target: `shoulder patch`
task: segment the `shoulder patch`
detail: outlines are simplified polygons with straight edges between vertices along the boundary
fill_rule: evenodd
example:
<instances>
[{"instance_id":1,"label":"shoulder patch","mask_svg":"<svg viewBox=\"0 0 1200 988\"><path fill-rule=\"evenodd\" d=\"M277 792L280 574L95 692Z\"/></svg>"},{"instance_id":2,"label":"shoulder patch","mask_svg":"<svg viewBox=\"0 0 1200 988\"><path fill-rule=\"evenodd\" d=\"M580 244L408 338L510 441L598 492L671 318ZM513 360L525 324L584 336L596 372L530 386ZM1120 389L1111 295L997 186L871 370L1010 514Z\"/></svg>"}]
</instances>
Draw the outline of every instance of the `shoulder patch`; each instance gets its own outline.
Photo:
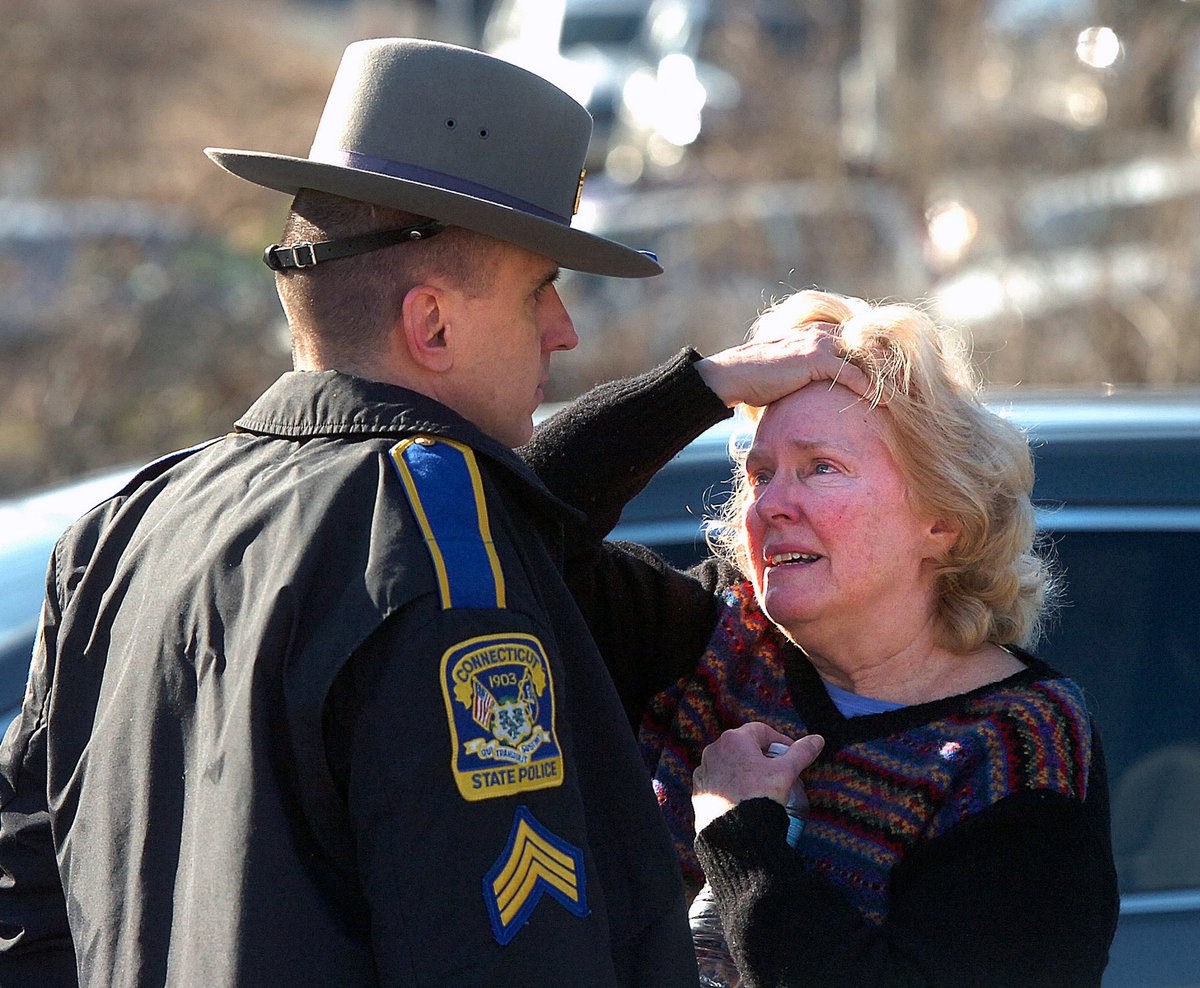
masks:
<instances>
[{"instance_id":1,"label":"shoulder patch","mask_svg":"<svg viewBox=\"0 0 1200 988\"><path fill-rule=\"evenodd\" d=\"M586 917L589 912L586 899L585 865L582 851L553 833L539 822L525 806L516 809L507 845L483 881L483 892L495 938L502 946L508 944L526 923L543 895L548 894L575 916Z\"/></svg>"},{"instance_id":2,"label":"shoulder patch","mask_svg":"<svg viewBox=\"0 0 1200 988\"><path fill-rule=\"evenodd\" d=\"M492 537L480 471L472 448L447 439L419 436L398 442L389 453L419 525L435 571L442 608L463 607L506 608L505 580Z\"/></svg>"},{"instance_id":3,"label":"shoulder patch","mask_svg":"<svg viewBox=\"0 0 1200 988\"><path fill-rule=\"evenodd\" d=\"M441 665L441 684L451 733L453 774L461 796L469 802L559 786L563 780L563 757L556 733L554 690L549 662L540 640L530 635L502 633L471 638L455 645L445 652Z\"/></svg>"}]
</instances>

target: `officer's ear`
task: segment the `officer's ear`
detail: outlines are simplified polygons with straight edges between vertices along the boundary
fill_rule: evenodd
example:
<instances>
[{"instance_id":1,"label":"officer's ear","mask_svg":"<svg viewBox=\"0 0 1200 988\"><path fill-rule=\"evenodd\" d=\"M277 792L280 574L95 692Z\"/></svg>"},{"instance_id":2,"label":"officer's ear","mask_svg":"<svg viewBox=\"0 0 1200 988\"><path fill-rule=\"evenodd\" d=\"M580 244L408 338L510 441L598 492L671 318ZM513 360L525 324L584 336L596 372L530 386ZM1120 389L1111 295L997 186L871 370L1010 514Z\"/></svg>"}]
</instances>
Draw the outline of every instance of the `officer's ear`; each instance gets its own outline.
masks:
<instances>
[{"instance_id":1,"label":"officer's ear","mask_svg":"<svg viewBox=\"0 0 1200 988\"><path fill-rule=\"evenodd\" d=\"M412 360L423 369L434 372L443 372L449 370L453 362L446 335L449 299L445 290L428 284L420 284L410 289L404 298L398 328L403 335L404 343Z\"/></svg>"}]
</instances>

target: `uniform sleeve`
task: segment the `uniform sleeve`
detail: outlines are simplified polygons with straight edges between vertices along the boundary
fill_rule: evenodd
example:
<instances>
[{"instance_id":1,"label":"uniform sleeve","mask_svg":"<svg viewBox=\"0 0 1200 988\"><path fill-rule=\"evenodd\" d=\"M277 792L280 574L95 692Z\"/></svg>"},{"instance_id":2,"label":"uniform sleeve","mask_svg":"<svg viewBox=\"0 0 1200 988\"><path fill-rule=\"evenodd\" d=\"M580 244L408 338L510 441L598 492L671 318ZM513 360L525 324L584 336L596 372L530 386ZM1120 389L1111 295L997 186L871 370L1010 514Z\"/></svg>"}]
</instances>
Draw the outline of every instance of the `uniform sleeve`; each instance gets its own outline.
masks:
<instances>
[{"instance_id":1,"label":"uniform sleeve","mask_svg":"<svg viewBox=\"0 0 1200 988\"><path fill-rule=\"evenodd\" d=\"M751 986L890 986L956 988L963 986L1099 986L1118 912L1115 879L1104 843L1083 803L1053 793L1026 792L1009 797L913 852L893 873L889 915L881 926L871 926L835 889L803 868L799 855L786 844L787 816L782 806L767 799L748 800L714 821L697 837L696 850L713 889L737 963Z\"/></svg>"},{"instance_id":2,"label":"uniform sleeve","mask_svg":"<svg viewBox=\"0 0 1200 988\"><path fill-rule=\"evenodd\" d=\"M567 749L570 726L553 701L564 675L544 630L520 612L471 608L439 610L435 601L418 600L390 617L352 657L334 685L328 704L326 743L331 768L348 806L379 981L382 986L555 983L568 957L581 985L614 983L607 924L587 883L591 871L581 799ZM510 881L525 873L529 882ZM544 864L545 882L536 880Z\"/></svg>"},{"instance_id":3,"label":"uniform sleeve","mask_svg":"<svg viewBox=\"0 0 1200 988\"><path fill-rule=\"evenodd\" d=\"M47 801L47 757L45 712L49 697L58 609L51 579L31 665L30 678L20 715L9 728L0 747L0 985L4 988L74 988L77 982L75 956L68 926L65 897L58 870Z\"/></svg>"},{"instance_id":4,"label":"uniform sleeve","mask_svg":"<svg viewBox=\"0 0 1200 988\"><path fill-rule=\"evenodd\" d=\"M695 371L696 351L686 350L648 374L599 386L541 425L521 454L553 493L583 513L586 521L567 533L566 579L611 672L631 724L639 723L650 698L688 673L704 650L719 615L719 591L738 576L732 568L712 560L687 573L677 571L645 546L603 541L619 519L622 509L674 455L705 429L731 414Z\"/></svg>"},{"instance_id":5,"label":"uniform sleeve","mask_svg":"<svg viewBox=\"0 0 1200 988\"><path fill-rule=\"evenodd\" d=\"M604 543L590 564L570 571L567 582L610 672L631 725L640 725L650 699L690 673L704 652L723 609L719 591L737 575L733 568L713 559L686 573L674 569L649 549L628 543Z\"/></svg>"}]
</instances>

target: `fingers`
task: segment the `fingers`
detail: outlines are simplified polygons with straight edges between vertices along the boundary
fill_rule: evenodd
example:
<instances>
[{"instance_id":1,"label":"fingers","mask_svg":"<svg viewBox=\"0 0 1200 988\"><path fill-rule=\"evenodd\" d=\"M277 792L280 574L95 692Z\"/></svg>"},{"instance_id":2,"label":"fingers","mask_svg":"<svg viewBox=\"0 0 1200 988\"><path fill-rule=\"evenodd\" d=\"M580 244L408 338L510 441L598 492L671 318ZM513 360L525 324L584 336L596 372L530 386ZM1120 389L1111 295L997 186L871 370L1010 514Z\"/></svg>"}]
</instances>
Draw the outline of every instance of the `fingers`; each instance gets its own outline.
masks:
<instances>
[{"instance_id":1,"label":"fingers","mask_svg":"<svg viewBox=\"0 0 1200 988\"><path fill-rule=\"evenodd\" d=\"M695 367L709 387L730 407L739 404L762 407L816 381L825 381L843 385L862 396L868 392L870 381L862 369L846 360L844 343L840 337L818 325L780 337L760 338L700 360Z\"/></svg>"},{"instance_id":2,"label":"fingers","mask_svg":"<svg viewBox=\"0 0 1200 988\"><path fill-rule=\"evenodd\" d=\"M824 739L817 735L809 735L796 742L764 723L752 722L724 732L703 751L700 764L693 775L693 795L705 793L718 794L734 804L748 798L765 795L782 803L801 772L815 760L824 746ZM787 745L786 751L777 758L767 757L767 750L773 741Z\"/></svg>"},{"instance_id":3,"label":"fingers","mask_svg":"<svg viewBox=\"0 0 1200 988\"><path fill-rule=\"evenodd\" d=\"M824 744L822 738L809 736L789 745L785 754L777 758L768 758L756 739L761 739L769 745L770 739L785 737L764 724L750 724L724 733L704 750L700 764L693 774L692 801L696 833L702 831L710 822L745 800L766 797L786 806L800 784L797 780L800 772L810 764Z\"/></svg>"},{"instance_id":4,"label":"fingers","mask_svg":"<svg viewBox=\"0 0 1200 988\"><path fill-rule=\"evenodd\" d=\"M872 389L872 383L867 374L857 365L843 358L839 358L840 364L838 369L830 376L831 386L840 384L862 397L868 396Z\"/></svg>"},{"instance_id":5,"label":"fingers","mask_svg":"<svg viewBox=\"0 0 1200 988\"><path fill-rule=\"evenodd\" d=\"M809 734L797 740L789 746L788 751L778 759L783 764L787 765L797 776L814 762L824 748L825 742L821 735Z\"/></svg>"},{"instance_id":6,"label":"fingers","mask_svg":"<svg viewBox=\"0 0 1200 988\"><path fill-rule=\"evenodd\" d=\"M761 752L765 752L772 742L779 742L791 746L794 739L761 722L750 722L725 732L720 737L731 736L745 736Z\"/></svg>"},{"instance_id":7,"label":"fingers","mask_svg":"<svg viewBox=\"0 0 1200 988\"><path fill-rule=\"evenodd\" d=\"M764 755L773 743L780 743L786 747L786 754L779 756L789 764L803 758L803 764L797 768L797 772L814 761L824 746L823 736L812 734L806 735L798 740L780 732L769 725L761 722L748 722L738 727L724 731L705 751L718 746L731 749L756 750Z\"/></svg>"}]
</instances>

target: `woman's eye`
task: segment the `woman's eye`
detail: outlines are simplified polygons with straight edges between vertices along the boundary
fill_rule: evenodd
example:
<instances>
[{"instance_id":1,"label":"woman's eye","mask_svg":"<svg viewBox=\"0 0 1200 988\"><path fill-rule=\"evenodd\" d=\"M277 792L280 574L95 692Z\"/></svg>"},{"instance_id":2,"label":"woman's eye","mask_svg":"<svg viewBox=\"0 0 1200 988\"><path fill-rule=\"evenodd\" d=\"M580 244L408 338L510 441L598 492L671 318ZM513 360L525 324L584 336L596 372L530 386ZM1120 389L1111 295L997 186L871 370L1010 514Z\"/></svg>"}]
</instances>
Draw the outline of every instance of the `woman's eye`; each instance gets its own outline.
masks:
<instances>
[{"instance_id":1,"label":"woman's eye","mask_svg":"<svg viewBox=\"0 0 1200 988\"><path fill-rule=\"evenodd\" d=\"M832 464L825 462L818 462L813 467L813 472L816 474L832 474L836 472L836 468Z\"/></svg>"},{"instance_id":2,"label":"woman's eye","mask_svg":"<svg viewBox=\"0 0 1200 988\"><path fill-rule=\"evenodd\" d=\"M766 485L770 480L770 475L763 471L758 471L748 475L748 480L750 487L755 488Z\"/></svg>"}]
</instances>

